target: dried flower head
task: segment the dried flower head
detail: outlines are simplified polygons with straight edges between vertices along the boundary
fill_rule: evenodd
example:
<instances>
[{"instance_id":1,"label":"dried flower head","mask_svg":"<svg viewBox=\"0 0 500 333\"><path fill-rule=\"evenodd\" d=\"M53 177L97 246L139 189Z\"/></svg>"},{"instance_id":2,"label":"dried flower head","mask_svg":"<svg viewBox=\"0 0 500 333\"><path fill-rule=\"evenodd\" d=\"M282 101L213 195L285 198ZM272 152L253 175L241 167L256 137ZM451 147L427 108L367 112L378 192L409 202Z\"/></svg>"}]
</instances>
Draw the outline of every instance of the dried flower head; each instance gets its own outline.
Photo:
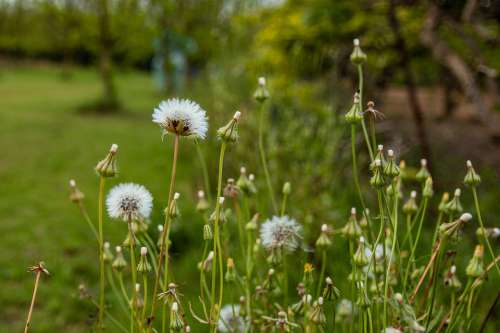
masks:
<instances>
[{"instance_id":1,"label":"dried flower head","mask_svg":"<svg viewBox=\"0 0 500 333\"><path fill-rule=\"evenodd\" d=\"M106 202L108 214L112 218L121 219L125 221L134 220L144 220L148 218L151 212L153 199L151 194L144 186L132 183L123 183L112 188L107 197Z\"/></svg>"},{"instance_id":2,"label":"dried flower head","mask_svg":"<svg viewBox=\"0 0 500 333\"><path fill-rule=\"evenodd\" d=\"M172 134L200 139L205 139L208 128L208 124L205 110L201 108L198 104L190 100L173 98L161 102L154 110L152 117L153 122L158 124L163 130L163 134L174 133Z\"/></svg>"},{"instance_id":3,"label":"dried flower head","mask_svg":"<svg viewBox=\"0 0 500 333\"><path fill-rule=\"evenodd\" d=\"M261 226L260 231L260 237L262 241L262 245L268 250L285 249L289 251L293 251L299 248L302 228L295 220L285 215L280 217L274 216L269 220L265 221Z\"/></svg>"}]
</instances>

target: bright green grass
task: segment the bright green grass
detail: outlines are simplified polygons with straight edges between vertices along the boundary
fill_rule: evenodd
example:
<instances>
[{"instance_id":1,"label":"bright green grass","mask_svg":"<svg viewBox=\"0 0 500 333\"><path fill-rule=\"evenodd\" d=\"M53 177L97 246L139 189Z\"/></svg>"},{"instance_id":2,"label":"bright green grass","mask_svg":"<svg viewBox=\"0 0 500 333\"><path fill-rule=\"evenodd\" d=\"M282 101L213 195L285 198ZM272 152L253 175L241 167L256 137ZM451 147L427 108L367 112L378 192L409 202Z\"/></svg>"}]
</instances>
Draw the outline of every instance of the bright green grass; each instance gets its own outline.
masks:
<instances>
[{"instance_id":1,"label":"bright green grass","mask_svg":"<svg viewBox=\"0 0 500 333\"><path fill-rule=\"evenodd\" d=\"M62 80L59 71L54 68L16 68L3 70L0 74L0 159L0 233L1 237L0 256L0 280L2 284L0 295L0 332L17 332L22 330L31 294L33 275L26 272L28 266L44 260L52 276L42 281L33 319L32 332L88 332L87 320L92 308L78 299L77 287L81 283L87 283L95 295L97 264L96 246L90 231L80 216L76 206L67 200L69 179L74 178L87 197L86 203L92 217L96 216L97 177L93 171L94 164L104 156L112 142L119 145L119 179L109 181L108 185L128 180L141 183L151 190L155 199L154 224L161 222L170 171L170 138L161 139L160 129L150 121L152 109L161 98L155 91L150 78L142 73L121 73L116 77L125 110L124 114L104 116L79 114L75 110L99 97L100 88L97 74L88 70L74 70L71 80ZM198 164L195 154L184 154L192 143L182 145L177 190L185 196L194 195L195 188L189 187L203 182L195 177ZM106 238L116 244L125 238L126 226L119 221L106 221L105 230Z\"/></svg>"}]
</instances>

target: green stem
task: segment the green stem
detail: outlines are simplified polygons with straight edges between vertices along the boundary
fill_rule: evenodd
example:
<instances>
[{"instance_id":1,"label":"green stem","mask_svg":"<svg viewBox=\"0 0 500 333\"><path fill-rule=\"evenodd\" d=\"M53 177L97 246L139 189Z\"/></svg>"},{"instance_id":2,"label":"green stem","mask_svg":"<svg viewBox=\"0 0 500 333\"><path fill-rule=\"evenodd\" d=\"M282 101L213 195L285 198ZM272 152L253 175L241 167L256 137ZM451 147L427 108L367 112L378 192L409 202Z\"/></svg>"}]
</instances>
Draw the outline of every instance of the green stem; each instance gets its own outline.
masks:
<instances>
[{"instance_id":1,"label":"green stem","mask_svg":"<svg viewBox=\"0 0 500 333\"><path fill-rule=\"evenodd\" d=\"M445 246L442 246L438 255L433 271L433 275L432 282L433 282L431 294L431 300L428 308L426 312L428 314L425 328L426 327L425 331L428 332L428 330L432 317L432 313L434 308L434 304L436 295L437 284L438 284L437 280L439 272L440 265L444 251L442 250Z\"/></svg>"},{"instance_id":2,"label":"green stem","mask_svg":"<svg viewBox=\"0 0 500 333\"><path fill-rule=\"evenodd\" d=\"M100 271L99 278L100 284L99 305L98 328L99 332L103 330L104 322L103 324L104 316L105 290L104 261L103 250L103 228L104 200L105 178L101 176L99 180L98 222L99 237L98 241L99 249L99 255Z\"/></svg>"},{"instance_id":3,"label":"green stem","mask_svg":"<svg viewBox=\"0 0 500 333\"><path fill-rule=\"evenodd\" d=\"M357 68L358 72L359 90L359 98L360 110L363 110L363 74L362 65L358 65ZM364 115L361 122L361 123L365 140L368 150L371 162L372 160L373 162L374 156L372 148L364 120Z\"/></svg>"},{"instance_id":4,"label":"green stem","mask_svg":"<svg viewBox=\"0 0 500 333\"><path fill-rule=\"evenodd\" d=\"M120 291L116 285L116 284L113 277L112 271L110 268L106 270L107 274L107 280L113 291L113 292L119 301L120 305L121 306L123 311L126 313L128 312L128 307L124 301ZM128 302L128 297L125 297L126 301Z\"/></svg>"},{"instance_id":5,"label":"green stem","mask_svg":"<svg viewBox=\"0 0 500 333\"><path fill-rule=\"evenodd\" d=\"M280 212L280 216L284 216L285 215L286 207L287 202L288 194L285 193L283 196L281 208Z\"/></svg>"},{"instance_id":6,"label":"green stem","mask_svg":"<svg viewBox=\"0 0 500 333\"><path fill-rule=\"evenodd\" d=\"M264 146L264 140L263 136L264 126L264 120L265 112L264 103L261 103L260 106L258 141L260 155L261 161L263 167L267 185L271 200L274 212L278 214L278 208L275 197L271 181L267 163Z\"/></svg>"},{"instance_id":7,"label":"green stem","mask_svg":"<svg viewBox=\"0 0 500 333\"><path fill-rule=\"evenodd\" d=\"M326 251L324 248L322 251L321 270L320 276L316 293L316 297L317 299L320 295L321 289L324 279L326 268Z\"/></svg>"},{"instance_id":8,"label":"green stem","mask_svg":"<svg viewBox=\"0 0 500 333\"><path fill-rule=\"evenodd\" d=\"M207 194L207 198L210 202L211 200L211 190L208 172L208 170L204 156L198 141L196 140L195 139L195 144L198 156L202 170L203 178L204 182L205 192Z\"/></svg>"},{"instance_id":9,"label":"green stem","mask_svg":"<svg viewBox=\"0 0 500 333\"><path fill-rule=\"evenodd\" d=\"M385 215L382 196L382 190L378 189L377 194L381 224L382 234L384 238L382 246L383 250L384 264L384 271L385 277L384 275L385 280L384 293L385 296L387 295L387 291L388 271L386 259L386 249L385 240L386 236L385 229ZM383 298L383 327L387 327L387 297ZM376 246L374 249L373 256L375 256L376 252Z\"/></svg>"},{"instance_id":10,"label":"green stem","mask_svg":"<svg viewBox=\"0 0 500 333\"><path fill-rule=\"evenodd\" d=\"M485 230L482 218L481 216L479 202L477 194L476 188L477 187L473 186L472 191L474 199L475 207L481 229L484 231ZM486 235L482 238L484 238L491 256L493 261L495 261L495 257L495 255L491 245L488 237ZM500 276L500 269L497 264L496 261L495 263L495 267L497 271L497 272Z\"/></svg>"},{"instance_id":11,"label":"green stem","mask_svg":"<svg viewBox=\"0 0 500 333\"><path fill-rule=\"evenodd\" d=\"M288 270L287 255L284 250L283 248L282 250L283 270L283 275L284 275L283 279L284 279L283 283L284 287L284 308L287 309L288 307L288 297L289 291L288 282Z\"/></svg>"},{"instance_id":12,"label":"green stem","mask_svg":"<svg viewBox=\"0 0 500 333\"><path fill-rule=\"evenodd\" d=\"M84 205L82 201L78 201L78 206L82 215L90 228L92 231L95 237L99 244L99 235Z\"/></svg>"},{"instance_id":13,"label":"green stem","mask_svg":"<svg viewBox=\"0 0 500 333\"><path fill-rule=\"evenodd\" d=\"M131 265L132 285L132 293L131 316L131 320L130 329L131 333L135 332L134 331L135 325L134 319L135 321L135 310L137 302L137 293L136 289L137 277L136 278L137 270L135 254L135 237L132 228L132 224L130 220L128 221L129 235L129 240Z\"/></svg>"},{"instance_id":14,"label":"green stem","mask_svg":"<svg viewBox=\"0 0 500 333\"><path fill-rule=\"evenodd\" d=\"M158 263L157 265L158 269L156 273L151 303L151 309L150 316L148 319L147 332L150 333L152 332L152 326L155 316L157 297L159 287L160 283L160 277L162 269L164 255L168 259L167 235L170 224L169 214L167 213L165 216L164 227L160 244L160 252L158 258ZM168 199L167 203L167 207L169 206L172 199L175 182L179 147L179 135L175 135L172 168L169 189ZM167 266L165 269L167 270Z\"/></svg>"},{"instance_id":15,"label":"green stem","mask_svg":"<svg viewBox=\"0 0 500 333\"><path fill-rule=\"evenodd\" d=\"M147 275L145 274L143 274L143 287L144 301L141 320L144 321L146 318L146 310L148 299L148 290Z\"/></svg>"}]
</instances>

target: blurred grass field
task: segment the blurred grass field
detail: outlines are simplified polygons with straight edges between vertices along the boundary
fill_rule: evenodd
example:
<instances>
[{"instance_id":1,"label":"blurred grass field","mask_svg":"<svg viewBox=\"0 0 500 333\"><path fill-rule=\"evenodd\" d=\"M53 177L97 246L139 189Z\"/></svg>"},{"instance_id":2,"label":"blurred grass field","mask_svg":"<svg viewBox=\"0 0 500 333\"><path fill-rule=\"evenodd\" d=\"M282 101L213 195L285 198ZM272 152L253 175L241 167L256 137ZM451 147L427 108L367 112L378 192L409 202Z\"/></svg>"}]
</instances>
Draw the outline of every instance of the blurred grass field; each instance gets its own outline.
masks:
<instances>
[{"instance_id":1,"label":"blurred grass field","mask_svg":"<svg viewBox=\"0 0 500 333\"><path fill-rule=\"evenodd\" d=\"M15 332L22 330L32 290L33 278L26 268L43 259L52 276L43 280L34 314L32 332L88 332L92 307L78 298L78 284L85 283L94 295L97 279L97 258L95 242L90 231L74 205L68 199L68 180L74 178L86 197L86 204L92 217L96 217L97 178L93 170L95 163L103 157L112 143L119 144L119 177L108 182L108 188L119 182L132 181L143 184L151 191L155 199L152 221L154 226L163 221L162 212L165 205L171 154L169 137L162 141L160 130L150 121L152 109L163 98L155 90L151 79L147 74L139 72L117 72L117 82L124 111L120 114L98 115L76 111L99 97L100 89L97 73L87 69L74 68L70 79L63 79L59 68L48 66L18 66L4 69L0 72L0 187L0 280L5 283L0 289L0 333ZM185 277L180 284L187 299L195 299L197 294L196 264L201 254L200 245L202 222L192 209L196 191L203 183L192 141L181 145L179 172L176 190L181 193L182 224L173 230L174 246L173 251L174 261L173 274ZM189 96L213 107L209 111L213 131L233 110L225 110L227 99L240 99L241 91L233 97L214 98L212 90L206 88L207 81L194 84ZM483 196L485 218L491 226L498 220L497 195L495 188L495 177L486 172ZM333 213L328 213L333 221L315 221L316 224L331 222L336 228L344 225L349 208L349 190L336 190ZM126 228L121 222L106 221L105 228L106 239L118 245L125 238ZM475 227L469 226L463 246L472 249L475 241L474 234ZM335 261L345 261L344 256L338 255L345 244L336 240L332 253ZM342 279L347 275L347 266L340 264L334 267L334 275ZM235 172L242 161L237 160L229 163L226 177L236 176ZM215 166L216 157L205 149L210 169ZM464 268L471 251L456 260ZM296 212L310 202L300 202L290 208ZM349 167L341 165L334 171L343 175ZM479 305L483 314L489 305L489 300ZM496 321L492 321L488 332L496 332ZM207 147L214 146L215 139L211 135ZM464 197L466 210L472 208L468 199ZM251 135L245 132L246 140L251 141ZM297 213L302 219L306 212ZM195 325L195 332L203 331Z\"/></svg>"}]
</instances>

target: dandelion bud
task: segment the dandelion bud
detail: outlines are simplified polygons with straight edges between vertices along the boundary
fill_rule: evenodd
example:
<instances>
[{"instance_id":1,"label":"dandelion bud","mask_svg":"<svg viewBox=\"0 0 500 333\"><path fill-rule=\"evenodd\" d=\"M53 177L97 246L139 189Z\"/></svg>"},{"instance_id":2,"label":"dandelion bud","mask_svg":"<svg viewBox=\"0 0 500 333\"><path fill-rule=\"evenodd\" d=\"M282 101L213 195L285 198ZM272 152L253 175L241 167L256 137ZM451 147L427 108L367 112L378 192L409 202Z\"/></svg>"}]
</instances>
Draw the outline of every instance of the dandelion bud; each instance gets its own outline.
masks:
<instances>
[{"instance_id":1,"label":"dandelion bud","mask_svg":"<svg viewBox=\"0 0 500 333\"><path fill-rule=\"evenodd\" d=\"M204 191L200 190L199 192L198 190L198 201L196 206L196 210L201 213L202 213L208 210L210 206L209 203L205 197L205 195Z\"/></svg>"},{"instance_id":2,"label":"dandelion bud","mask_svg":"<svg viewBox=\"0 0 500 333\"><path fill-rule=\"evenodd\" d=\"M171 310L171 314L170 329L173 331L179 331L183 329L184 325L184 323L180 314L179 313L178 308L178 304L177 302L173 302Z\"/></svg>"},{"instance_id":3,"label":"dandelion bud","mask_svg":"<svg viewBox=\"0 0 500 333\"><path fill-rule=\"evenodd\" d=\"M369 218L370 212L368 208L365 208L364 213L361 218L361 220L359 222L360 227L364 229L368 227L369 223Z\"/></svg>"},{"instance_id":4,"label":"dandelion bud","mask_svg":"<svg viewBox=\"0 0 500 333\"><path fill-rule=\"evenodd\" d=\"M110 250L110 243L108 242L104 242L103 247L103 260L106 262L110 262L112 261L114 257Z\"/></svg>"},{"instance_id":5,"label":"dandelion bud","mask_svg":"<svg viewBox=\"0 0 500 333\"><path fill-rule=\"evenodd\" d=\"M454 193L454 195L453 199L448 202L445 207L445 211L446 213L451 215L460 214L463 210L460 199L461 193L461 192L460 188L457 188Z\"/></svg>"},{"instance_id":6,"label":"dandelion bud","mask_svg":"<svg viewBox=\"0 0 500 333\"><path fill-rule=\"evenodd\" d=\"M233 199L237 198L239 193L239 190L235 184L234 179L230 178L229 178L225 187L223 190L223 192L224 196Z\"/></svg>"},{"instance_id":7,"label":"dandelion bud","mask_svg":"<svg viewBox=\"0 0 500 333\"><path fill-rule=\"evenodd\" d=\"M326 316L323 307L323 298L319 297L317 301L314 303L313 308L309 315L309 319L315 324L323 326L326 324Z\"/></svg>"},{"instance_id":8,"label":"dandelion bud","mask_svg":"<svg viewBox=\"0 0 500 333\"><path fill-rule=\"evenodd\" d=\"M203 229L203 238L205 241L213 239L213 234L211 226L207 223L208 224L204 224Z\"/></svg>"},{"instance_id":9,"label":"dandelion bud","mask_svg":"<svg viewBox=\"0 0 500 333\"><path fill-rule=\"evenodd\" d=\"M379 189L384 187L386 184L382 171L382 162L379 158L374 160L374 165L373 174L370 180L370 184L374 187Z\"/></svg>"},{"instance_id":10,"label":"dandelion bud","mask_svg":"<svg viewBox=\"0 0 500 333\"><path fill-rule=\"evenodd\" d=\"M328 226L325 224L324 223L321 227L321 232L319 237L316 242L316 246L321 249L324 249L330 246L331 245L331 241L329 236L328 233Z\"/></svg>"},{"instance_id":11,"label":"dandelion bud","mask_svg":"<svg viewBox=\"0 0 500 333\"><path fill-rule=\"evenodd\" d=\"M373 172L377 167L381 167L382 173L385 167L386 163L386 161L384 155L384 150L383 152L384 146L380 144L377 147L377 152L371 164L370 165L370 170Z\"/></svg>"},{"instance_id":12,"label":"dandelion bud","mask_svg":"<svg viewBox=\"0 0 500 333\"><path fill-rule=\"evenodd\" d=\"M357 221L355 208L351 208L351 215L348 221L341 231L344 236L349 239L353 240L357 239L361 236L362 232L362 231Z\"/></svg>"},{"instance_id":13,"label":"dandelion bud","mask_svg":"<svg viewBox=\"0 0 500 333\"><path fill-rule=\"evenodd\" d=\"M347 299L342 299L337 305L337 316L336 321L341 322L347 322L351 320L354 314L354 310L353 305L351 301Z\"/></svg>"},{"instance_id":14,"label":"dandelion bud","mask_svg":"<svg viewBox=\"0 0 500 333\"><path fill-rule=\"evenodd\" d=\"M422 196L425 198L430 198L432 197L434 193L433 188L433 182L431 177L428 177L425 182L424 188L423 188L422 192Z\"/></svg>"},{"instance_id":15,"label":"dandelion bud","mask_svg":"<svg viewBox=\"0 0 500 333\"><path fill-rule=\"evenodd\" d=\"M112 264L112 266L115 270L120 271L124 269L127 265L127 263L123 255L122 250L120 246L117 246L116 249L116 257Z\"/></svg>"},{"instance_id":16,"label":"dandelion bud","mask_svg":"<svg viewBox=\"0 0 500 333\"><path fill-rule=\"evenodd\" d=\"M210 271L212 267L212 263L214 258L214 252L212 251L210 251L207 257L203 262L201 266L203 267L201 267L205 272L209 272Z\"/></svg>"},{"instance_id":17,"label":"dandelion bud","mask_svg":"<svg viewBox=\"0 0 500 333\"><path fill-rule=\"evenodd\" d=\"M261 247L261 239L259 238L258 237L255 241L253 248L253 252L256 254L260 251Z\"/></svg>"},{"instance_id":18,"label":"dandelion bud","mask_svg":"<svg viewBox=\"0 0 500 333\"><path fill-rule=\"evenodd\" d=\"M466 268L466 275L472 278L476 278L480 276L484 271L483 262L483 258L484 250L483 245L477 245L475 249L474 254L470 261L469 262Z\"/></svg>"},{"instance_id":19,"label":"dandelion bud","mask_svg":"<svg viewBox=\"0 0 500 333\"><path fill-rule=\"evenodd\" d=\"M444 275L444 285L448 287L450 287L456 289L456 290L461 289L462 285L462 284L456 275L456 266L452 265L450 268Z\"/></svg>"},{"instance_id":20,"label":"dandelion bud","mask_svg":"<svg viewBox=\"0 0 500 333\"><path fill-rule=\"evenodd\" d=\"M464 213L459 219L452 222L446 223L441 224L439 227L439 231L440 235L444 238L457 236L458 232L462 226L464 224L468 222L472 219L472 215L468 213Z\"/></svg>"},{"instance_id":21,"label":"dandelion bud","mask_svg":"<svg viewBox=\"0 0 500 333\"><path fill-rule=\"evenodd\" d=\"M247 178L246 172L246 168L241 166L240 171L240 176L237 180L236 185L245 195L249 196L255 193L256 193L256 188L252 181L251 182L248 176Z\"/></svg>"},{"instance_id":22,"label":"dandelion bud","mask_svg":"<svg viewBox=\"0 0 500 333\"><path fill-rule=\"evenodd\" d=\"M340 291L335 287L331 278L327 277L325 280L325 287L323 291L323 298L328 301L333 301L337 300L340 296Z\"/></svg>"},{"instance_id":23,"label":"dandelion bud","mask_svg":"<svg viewBox=\"0 0 500 333\"><path fill-rule=\"evenodd\" d=\"M365 53L361 50L359 39L357 39L357 38L353 40L353 45L354 47L350 57L351 62L355 65L361 65L365 62L366 62L367 57Z\"/></svg>"},{"instance_id":24,"label":"dandelion bud","mask_svg":"<svg viewBox=\"0 0 500 333\"><path fill-rule=\"evenodd\" d=\"M450 193L447 192L443 193L440 203L438 207L439 212L440 212L444 213L446 210L446 206L449 201L449 194Z\"/></svg>"},{"instance_id":25,"label":"dandelion bud","mask_svg":"<svg viewBox=\"0 0 500 333\"><path fill-rule=\"evenodd\" d=\"M234 282L236 279L236 273L234 267L234 261L232 258L228 258L227 261L227 268L225 276L225 281L229 283Z\"/></svg>"},{"instance_id":26,"label":"dandelion bud","mask_svg":"<svg viewBox=\"0 0 500 333\"><path fill-rule=\"evenodd\" d=\"M365 242L364 237L360 237L358 247L354 255L353 260L355 264L359 267L363 267L366 266L369 262L369 260L366 254L365 247Z\"/></svg>"},{"instance_id":27,"label":"dandelion bud","mask_svg":"<svg viewBox=\"0 0 500 333\"><path fill-rule=\"evenodd\" d=\"M291 192L291 186L290 182L285 182L283 186L282 193L285 195L289 195Z\"/></svg>"},{"instance_id":28,"label":"dandelion bud","mask_svg":"<svg viewBox=\"0 0 500 333\"><path fill-rule=\"evenodd\" d=\"M392 150L388 150L388 160L384 167L383 171L385 176L392 178L397 177L400 173L400 171L398 165L396 164L394 154Z\"/></svg>"},{"instance_id":29,"label":"dandelion bud","mask_svg":"<svg viewBox=\"0 0 500 333\"><path fill-rule=\"evenodd\" d=\"M186 325L184 329L184 333L191 333L191 330L189 325Z\"/></svg>"},{"instance_id":30,"label":"dandelion bud","mask_svg":"<svg viewBox=\"0 0 500 333\"><path fill-rule=\"evenodd\" d=\"M217 220L219 224L222 224L226 222L226 215L222 207L225 198L224 197L220 197L219 200L219 205L210 216L209 219L209 221L215 224L215 223Z\"/></svg>"},{"instance_id":31,"label":"dandelion bud","mask_svg":"<svg viewBox=\"0 0 500 333\"><path fill-rule=\"evenodd\" d=\"M356 124L361 122L363 118L363 117L360 106L359 94L355 92L353 99L353 103L350 109L349 110L345 115L345 120L350 124Z\"/></svg>"},{"instance_id":32,"label":"dandelion bud","mask_svg":"<svg viewBox=\"0 0 500 333\"><path fill-rule=\"evenodd\" d=\"M254 98L260 103L262 103L269 98L269 93L267 89L266 78L264 77L259 77L258 80L258 86L254 94Z\"/></svg>"},{"instance_id":33,"label":"dandelion bud","mask_svg":"<svg viewBox=\"0 0 500 333\"><path fill-rule=\"evenodd\" d=\"M476 231L476 235L481 241L486 238L490 238L497 239L500 233L500 229L498 228L483 228L479 227Z\"/></svg>"},{"instance_id":34,"label":"dandelion bud","mask_svg":"<svg viewBox=\"0 0 500 333\"><path fill-rule=\"evenodd\" d=\"M404 214L405 213L407 215L412 215L416 213L418 209L415 198L416 198L417 193L416 191L412 191L411 194L410 199L404 204L402 208Z\"/></svg>"},{"instance_id":35,"label":"dandelion bud","mask_svg":"<svg viewBox=\"0 0 500 333\"><path fill-rule=\"evenodd\" d=\"M78 203L82 201L84 198L85 197L83 192L82 192L77 188L75 180L74 181L73 179L69 181L70 187L70 193L69 197L70 201L74 203Z\"/></svg>"},{"instance_id":36,"label":"dandelion bud","mask_svg":"<svg viewBox=\"0 0 500 333\"><path fill-rule=\"evenodd\" d=\"M108 178L116 176L117 172L116 159L116 154L118 149L118 145L114 144L113 144L110 149L107 155L103 160L99 161L95 168L96 172L102 177Z\"/></svg>"},{"instance_id":37,"label":"dandelion bud","mask_svg":"<svg viewBox=\"0 0 500 333\"><path fill-rule=\"evenodd\" d=\"M180 195L177 191L174 195L173 199L170 203L168 207L168 210L165 211L165 214L168 214L171 219L174 219L180 216L180 212L177 201L180 197Z\"/></svg>"},{"instance_id":38,"label":"dandelion bud","mask_svg":"<svg viewBox=\"0 0 500 333\"><path fill-rule=\"evenodd\" d=\"M241 113L237 110L235 114L233 117L226 125L222 127L217 130L217 137L221 140L227 143L233 143L237 141L238 137L238 124Z\"/></svg>"},{"instance_id":39,"label":"dandelion bud","mask_svg":"<svg viewBox=\"0 0 500 333\"><path fill-rule=\"evenodd\" d=\"M481 182L481 177L476 172L470 160L468 160L466 164L467 166L467 172L464 178L464 184L468 186L474 187L480 184Z\"/></svg>"},{"instance_id":40,"label":"dandelion bud","mask_svg":"<svg viewBox=\"0 0 500 333\"><path fill-rule=\"evenodd\" d=\"M427 160L425 159L421 159L421 167L419 171L417 173L415 177L416 177L417 181L422 182L427 181L425 180L431 176L429 170L428 172L427 164Z\"/></svg>"},{"instance_id":41,"label":"dandelion bud","mask_svg":"<svg viewBox=\"0 0 500 333\"><path fill-rule=\"evenodd\" d=\"M245 229L248 231L253 231L257 230L258 226L257 224L259 216L259 214L257 213L255 214L254 214L251 220L245 225Z\"/></svg>"},{"instance_id":42,"label":"dandelion bud","mask_svg":"<svg viewBox=\"0 0 500 333\"><path fill-rule=\"evenodd\" d=\"M141 254L138 265L137 266L137 271L140 273L147 273L151 271L151 266L148 260L147 253L147 248L145 247L141 247Z\"/></svg>"}]
</instances>

